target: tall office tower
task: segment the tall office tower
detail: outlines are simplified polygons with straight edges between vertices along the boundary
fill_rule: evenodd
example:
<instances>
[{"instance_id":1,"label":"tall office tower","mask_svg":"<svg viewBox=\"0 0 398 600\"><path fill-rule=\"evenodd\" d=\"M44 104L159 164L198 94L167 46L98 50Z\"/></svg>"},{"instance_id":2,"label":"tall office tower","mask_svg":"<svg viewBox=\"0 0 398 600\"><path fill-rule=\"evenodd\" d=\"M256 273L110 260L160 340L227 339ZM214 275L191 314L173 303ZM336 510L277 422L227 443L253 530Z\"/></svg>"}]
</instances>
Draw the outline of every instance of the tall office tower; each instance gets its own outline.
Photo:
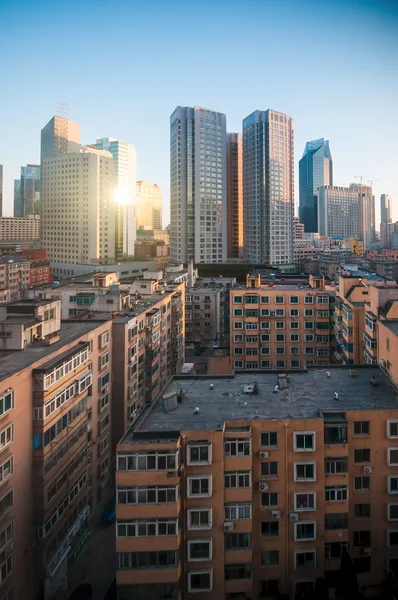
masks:
<instances>
[{"instance_id":1,"label":"tall office tower","mask_svg":"<svg viewBox=\"0 0 398 600\"><path fill-rule=\"evenodd\" d=\"M80 152L43 159L41 167L41 234L42 243L51 261L63 263L94 263L114 261L115 256L115 229L116 207L115 199L116 179L114 160L110 152L90 147L81 147Z\"/></svg>"},{"instance_id":2,"label":"tall office tower","mask_svg":"<svg viewBox=\"0 0 398 600\"><path fill-rule=\"evenodd\" d=\"M307 143L304 150L303 156L299 162L299 214L301 222L303 223L305 232L318 232L317 203L317 193L319 186L333 186L333 164L329 146L329 142L322 138L308 142Z\"/></svg>"},{"instance_id":3,"label":"tall office tower","mask_svg":"<svg viewBox=\"0 0 398 600\"><path fill-rule=\"evenodd\" d=\"M0 218L3 214L3 167L4 166L0 165Z\"/></svg>"},{"instance_id":4,"label":"tall office tower","mask_svg":"<svg viewBox=\"0 0 398 600\"><path fill-rule=\"evenodd\" d=\"M228 258L234 259L243 257L243 185L242 174L242 133L227 133L227 148L226 152L227 168L227 254Z\"/></svg>"},{"instance_id":5,"label":"tall office tower","mask_svg":"<svg viewBox=\"0 0 398 600\"><path fill-rule=\"evenodd\" d=\"M323 186L318 188L318 231L320 235L333 238L360 238L361 225L360 224L360 198L357 189L334 186Z\"/></svg>"},{"instance_id":6,"label":"tall office tower","mask_svg":"<svg viewBox=\"0 0 398 600\"><path fill-rule=\"evenodd\" d=\"M134 146L122 141L107 137L103 138L97 138L96 142L93 146L99 149L109 151L113 157L116 173L116 183L117 187L116 191L117 211L115 223L116 228L115 235L115 258L120 259L134 255L134 245L136 238L135 205L136 191L136 154Z\"/></svg>"},{"instance_id":7,"label":"tall office tower","mask_svg":"<svg viewBox=\"0 0 398 600\"><path fill-rule=\"evenodd\" d=\"M380 243L382 247L387 247L388 237L387 232L388 228L388 224L392 223L392 214L391 199L389 195L385 194L381 194L380 199L381 222L380 223Z\"/></svg>"},{"instance_id":8,"label":"tall office tower","mask_svg":"<svg viewBox=\"0 0 398 600\"><path fill-rule=\"evenodd\" d=\"M148 227L153 230L162 230L162 190L156 183L155 185L148 181L137 181L136 196L136 226L137 230L141 227Z\"/></svg>"},{"instance_id":9,"label":"tall office tower","mask_svg":"<svg viewBox=\"0 0 398 600\"><path fill-rule=\"evenodd\" d=\"M371 208L371 220L372 238L372 242L376 242L376 223L375 204L375 197L372 193Z\"/></svg>"},{"instance_id":10,"label":"tall office tower","mask_svg":"<svg viewBox=\"0 0 398 600\"><path fill-rule=\"evenodd\" d=\"M294 176L294 144L293 119L287 115L272 110L262 111L257 110L243 120L243 195L244 217L244 246L245 258L253 263L273 265L291 263L293 259Z\"/></svg>"},{"instance_id":11,"label":"tall office tower","mask_svg":"<svg viewBox=\"0 0 398 600\"><path fill-rule=\"evenodd\" d=\"M359 199L360 237L363 242L365 251L371 248L372 240L373 242L372 223L372 203L373 201L372 188L368 186L360 184L350 184L350 189L357 191Z\"/></svg>"},{"instance_id":12,"label":"tall office tower","mask_svg":"<svg viewBox=\"0 0 398 600\"><path fill-rule=\"evenodd\" d=\"M184 107L178 106L170 117L170 152L171 168L170 172L171 214L170 240L172 261L180 263L192 260L198 263L223 263L227 257L227 211L226 178L226 116L221 113L197 107Z\"/></svg>"},{"instance_id":13,"label":"tall office tower","mask_svg":"<svg viewBox=\"0 0 398 600\"><path fill-rule=\"evenodd\" d=\"M59 116L54 116L41 131L41 163L45 159L63 155L72 152L79 152L80 148L80 125L77 123Z\"/></svg>"},{"instance_id":14,"label":"tall office tower","mask_svg":"<svg viewBox=\"0 0 398 600\"><path fill-rule=\"evenodd\" d=\"M21 171L20 184L15 189L14 185L14 217L27 217L28 215L40 213L40 166L29 164L26 166L21 167Z\"/></svg>"}]
</instances>

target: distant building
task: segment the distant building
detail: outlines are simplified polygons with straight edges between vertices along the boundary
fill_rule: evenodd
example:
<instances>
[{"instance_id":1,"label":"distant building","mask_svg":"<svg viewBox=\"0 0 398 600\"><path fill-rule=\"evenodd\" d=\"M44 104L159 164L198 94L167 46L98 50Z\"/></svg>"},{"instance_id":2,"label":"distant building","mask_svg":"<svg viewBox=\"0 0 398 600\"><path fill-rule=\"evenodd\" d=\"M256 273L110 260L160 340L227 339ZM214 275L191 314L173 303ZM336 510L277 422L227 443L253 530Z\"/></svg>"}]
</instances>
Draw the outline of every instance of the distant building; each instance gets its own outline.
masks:
<instances>
[{"instance_id":1,"label":"distant building","mask_svg":"<svg viewBox=\"0 0 398 600\"><path fill-rule=\"evenodd\" d=\"M46 251L42 249L34 249L30 250L22 250L21 254L29 260L30 269L29 276L29 286L31 287L42 286L51 283L50 262L46 254Z\"/></svg>"},{"instance_id":2,"label":"distant building","mask_svg":"<svg viewBox=\"0 0 398 600\"><path fill-rule=\"evenodd\" d=\"M10 294L10 300L19 300L23 292L28 289L30 282L30 264L28 259L23 256L4 256L0 258L0 290L8 290Z\"/></svg>"},{"instance_id":3,"label":"distant building","mask_svg":"<svg viewBox=\"0 0 398 600\"><path fill-rule=\"evenodd\" d=\"M333 238L360 238L360 201L357 189L334 186L321 186L318 190L318 231L320 235Z\"/></svg>"},{"instance_id":4,"label":"distant building","mask_svg":"<svg viewBox=\"0 0 398 600\"><path fill-rule=\"evenodd\" d=\"M244 249L245 259L254 264L276 265L292 263L293 257L294 179L294 142L293 119L285 114L271 110L261 111L257 110L243 120L243 193Z\"/></svg>"},{"instance_id":5,"label":"distant building","mask_svg":"<svg viewBox=\"0 0 398 600\"><path fill-rule=\"evenodd\" d=\"M17 217L28 217L27 216L40 213L40 165L28 165L25 167L21 167L21 174L18 186L15 180L14 191L14 216Z\"/></svg>"},{"instance_id":6,"label":"distant building","mask_svg":"<svg viewBox=\"0 0 398 600\"><path fill-rule=\"evenodd\" d=\"M170 159L171 163L170 182L170 213L171 217L170 232L171 260L176 264L193 260L197 263L225 263L227 256L227 200L226 177L226 116L222 113L198 107L186 107L178 106L170 117Z\"/></svg>"},{"instance_id":7,"label":"distant building","mask_svg":"<svg viewBox=\"0 0 398 600\"><path fill-rule=\"evenodd\" d=\"M317 194L320 187L333 185L333 164L328 140L321 139L307 142L304 151L303 156L299 162L299 211L300 219L304 226L305 232L318 232L318 213Z\"/></svg>"},{"instance_id":8,"label":"distant building","mask_svg":"<svg viewBox=\"0 0 398 600\"><path fill-rule=\"evenodd\" d=\"M362 240L365 251L371 247L374 238L372 226L373 210L373 195L371 187L360 184L351 184L350 189L357 191L359 198L360 233L359 238Z\"/></svg>"},{"instance_id":9,"label":"distant building","mask_svg":"<svg viewBox=\"0 0 398 600\"><path fill-rule=\"evenodd\" d=\"M170 247L159 240L152 240L154 241L138 242L135 243L135 247L134 256L136 260L153 260L155 263L155 268L158 270L163 270L168 264L170 260Z\"/></svg>"},{"instance_id":10,"label":"distant building","mask_svg":"<svg viewBox=\"0 0 398 600\"><path fill-rule=\"evenodd\" d=\"M221 333L224 333L224 313L221 309L223 305L222 300L224 293L223 289L219 287L202 287L198 285L191 288L187 288L185 298L185 323L186 343L194 343L198 345L211 345L219 343Z\"/></svg>"},{"instance_id":11,"label":"distant building","mask_svg":"<svg viewBox=\"0 0 398 600\"><path fill-rule=\"evenodd\" d=\"M1 239L0 249L1 251L1 243L14 241L23 242L38 240L40 237L40 216L32 214L26 217L0 217L0 241Z\"/></svg>"},{"instance_id":12,"label":"distant building","mask_svg":"<svg viewBox=\"0 0 398 600\"><path fill-rule=\"evenodd\" d=\"M381 194L380 199L380 211L381 215L380 230L380 243L382 248L388 248L388 225L392 223L392 200L390 196L386 194Z\"/></svg>"},{"instance_id":13,"label":"distant building","mask_svg":"<svg viewBox=\"0 0 398 600\"><path fill-rule=\"evenodd\" d=\"M80 151L81 144L80 139L80 124L60 116L54 116L41 131L41 165L45 159L50 159L70 153L75 153Z\"/></svg>"},{"instance_id":14,"label":"distant building","mask_svg":"<svg viewBox=\"0 0 398 600\"><path fill-rule=\"evenodd\" d=\"M2 217L3 213L3 167L4 166L0 165L0 217Z\"/></svg>"},{"instance_id":15,"label":"distant building","mask_svg":"<svg viewBox=\"0 0 398 600\"><path fill-rule=\"evenodd\" d=\"M162 230L162 190L156 183L155 185L148 181L137 181L136 190L136 226L137 230L141 227L148 227L153 230Z\"/></svg>"},{"instance_id":16,"label":"distant building","mask_svg":"<svg viewBox=\"0 0 398 600\"><path fill-rule=\"evenodd\" d=\"M294 217L294 221L293 225L294 229L293 234L294 239L294 243L295 243L299 240L303 240L304 238L304 225L301 221L299 217Z\"/></svg>"},{"instance_id":17,"label":"distant building","mask_svg":"<svg viewBox=\"0 0 398 600\"><path fill-rule=\"evenodd\" d=\"M226 154L227 166L227 256L231 259L243 258L243 174L242 170L243 166L242 157L242 133L227 133L226 139L227 143L227 150Z\"/></svg>"}]
</instances>

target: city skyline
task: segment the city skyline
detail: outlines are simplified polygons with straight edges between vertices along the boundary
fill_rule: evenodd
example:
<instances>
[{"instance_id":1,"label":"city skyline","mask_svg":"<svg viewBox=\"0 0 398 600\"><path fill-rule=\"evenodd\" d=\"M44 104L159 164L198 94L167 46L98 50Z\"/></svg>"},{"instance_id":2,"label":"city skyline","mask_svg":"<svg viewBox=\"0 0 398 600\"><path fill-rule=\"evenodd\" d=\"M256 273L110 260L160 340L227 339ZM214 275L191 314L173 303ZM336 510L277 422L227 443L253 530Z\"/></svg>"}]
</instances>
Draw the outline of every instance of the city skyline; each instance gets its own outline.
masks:
<instances>
[{"instance_id":1,"label":"city skyline","mask_svg":"<svg viewBox=\"0 0 398 600\"><path fill-rule=\"evenodd\" d=\"M17 177L20 164L39 163L40 127L54 114L57 97L68 101L70 118L81 123L83 143L106 134L134 145L137 152L137 178L157 182L163 190L163 225L169 222L169 116L176 105L210 107L227 115L227 130L240 132L243 116L265 106L289 114L295 121L295 155L299 157L306 142L321 137L330 140L336 164L334 178L338 185L346 186L355 181L355 175L364 174L364 180L375 179L373 187L376 198L382 193L389 194L395 203L398 197L398 184L395 178L397 128L394 105L397 89L398 44L393 36L398 18L398 8L391 2L340 3L331 14L327 8L313 10L313 1L301 6L285 1L288 18L284 24L286 48L276 53L278 13L271 10L268 2L252 2L248 8L256 9L256 22L250 21L250 31L240 26L250 18L250 9L218 2L212 7L212 18L206 25L206 34L215 37L211 52L203 47L200 32L184 26L187 16L177 11L178 3L171 3L166 10L156 2L140 8L122 1L117 8L103 7L94 14L89 1L76 20L76 5L72 2L59 25L57 6L43 15L27 5L22 19L16 17L15 8L10 5L0 9L4 30L0 46L9 45L18 22L18 33L22 37L29 28L29 47L26 41L14 49L7 63L3 84L20 69L28 47L34 60L40 60L42 81L31 98L28 111L18 87L32 81L33 73L26 72L24 81L15 81L14 94L1 98L2 115L6 115L0 147L0 163L4 165L4 214L12 214L13 180ZM72 27L78 40L87 39L87 32L83 25L88 14L97 36L103 35L109 24L123 35L127 27L134 42L112 71L107 73L107 84L100 94L94 94L94 80L110 64L111 56L104 56L100 68L90 63L84 54L66 52L67 33ZM322 55L309 57L301 40L323 27L324 18L334 32L334 38L328 42L328 63ZM144 31L138 24L148 15L156 43L149 53L135 53L143 41ZM170 59L178 53L184 77L174 79L173 86L168 85ZM318 74L316 89L327 88L321 102L308 96L308 83L314 72ZM271 51L274 55L266 78L256 76L258 67ZM195 57L199 48L201 57L207 62L207 86L196 76L201 61ZM354 80L371 81L367 94L358 102ZM235 82L238 68L241 84L236 94L230 94L228 83L233 73ZM352 93L339 94L339 86L344 80L353 82ZM223 58L222 70L207 61L210 55ZM385 117L380 124L366 118L376 110ZM255 36L265 24L269 30L266 41ZM130 65L136 77L126 83L126 69ZM40 24L45 33L36 39L34 23ZM234 32L241 34L241 50L235 47ZM178 28L179 36L169 36L171 26ZM221 17L229 36L218 29ZM306 76L298 67L306 57ZM188 42L193 52L181 52ZM233 60L224 60L234 47ZM362 42L365 31L368 42L365 48ZM256 55L257 61L248 61L250 55ZM250 54L243 48L250 42ZM393 218L398 219L397 209L393 210ZM298 201L298 188L296 184L296 208ZM53 52L46 52L50 42ZM289 77L282 76L288 67Z\"/></svg>"}]
</instances>

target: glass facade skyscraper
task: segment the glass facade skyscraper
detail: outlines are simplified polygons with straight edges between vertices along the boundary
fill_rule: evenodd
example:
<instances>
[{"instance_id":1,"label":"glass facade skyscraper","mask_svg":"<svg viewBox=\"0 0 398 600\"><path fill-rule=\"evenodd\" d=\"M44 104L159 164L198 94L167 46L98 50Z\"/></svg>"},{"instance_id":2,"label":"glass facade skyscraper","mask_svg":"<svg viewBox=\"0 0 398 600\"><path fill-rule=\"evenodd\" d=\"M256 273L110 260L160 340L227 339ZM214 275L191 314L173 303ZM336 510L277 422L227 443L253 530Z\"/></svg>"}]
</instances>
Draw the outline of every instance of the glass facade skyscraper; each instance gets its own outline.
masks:
<instances>
[{"instance_id":1,"label":"glass facade skyscraper","mask_svg":"<svg viewBox=\"0 0 398 600\"><path fill-rule=\"evenodd\" d=\"M227 214L226 171L226 118L224 114L199 107L184 107L178 106L170 118L170 207L171 211L170 242L171 258L173 262L181 263L192 260L197 263L221 263L227 260Z\"/></svg>"},{"instance_id":2,"label":"glass facade skyscraper","mask_svg":"<svg viewBox=\"0 0 398 600\"><path fill-rule=\"evenodd\" d=\"M40 214L40 165L28 165L21 168L21 176L19 182L18 186L15 181L14 190L14 217L25 217L31 214Z\"/></svg>"},{"instance_id":3,"label":"glass facade skyscraper","mask_svg":"<svg viewBox=\"0 0 398 600\"><path fill-rule=\"evenodd\" d=\"M317 194L320 187L333 185L333 168L331 155L328 141L323 138L307 142L304 151L303 156L299 162L299 214L301 222L303 223L305 232L318 232L318 217Z\"/></svg>"}]
</instances>

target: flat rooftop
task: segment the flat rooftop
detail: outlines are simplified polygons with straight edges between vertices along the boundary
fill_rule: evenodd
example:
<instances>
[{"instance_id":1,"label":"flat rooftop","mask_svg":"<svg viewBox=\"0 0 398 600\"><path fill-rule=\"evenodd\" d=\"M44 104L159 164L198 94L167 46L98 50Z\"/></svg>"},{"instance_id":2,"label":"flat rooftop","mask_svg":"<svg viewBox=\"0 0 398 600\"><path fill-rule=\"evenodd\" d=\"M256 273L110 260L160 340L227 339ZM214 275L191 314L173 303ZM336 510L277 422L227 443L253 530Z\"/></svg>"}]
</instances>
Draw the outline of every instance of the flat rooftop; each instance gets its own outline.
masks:
<instances>
[{"instance_id":1,"label":"flat rooftop","mask_svg":"<svg viewBox=\"0 0 398 600\"><path fill-rule=\"evenodd\" d=\"M176 409L166 413L161 399L144 413L125 435L120 443L135 443L134 432L147 432L159 433L192 430L222 430L225 421L292 419L323 419L321 411L338 411L392 409L398 410L398 392L384 373L377 367L357 367L357 377L350 376L350 368L338 368L315 369L304 372L290 372L290 381L287 388L274 392L280 373L257 373L220 377L203 376L176 378L172 380L164 394L183 389L183 399ZM258 395L244 394L244 387L255 382L258 386ZM370 381L373 375L378 385L373 386ZM338 400L335 399L334 392L338 392ZM195 414L195 407L199 407L199 413Z\"/></svg>"},{"instance_id":2,"label":"flat rooftop","mask_svg":"<svg viewBox=\"0 0 398 600\"><path fill-rule=\"evenodd\" d=\"M33 344L22 350L0 351L0 381L1 381L13 374L24 369L57 351L98 327L101 325L97 322L87 321L63 321L61 325L61 329L59 333L60 340L48 346L43 342Z\"/></svg>"}]
</instances>

